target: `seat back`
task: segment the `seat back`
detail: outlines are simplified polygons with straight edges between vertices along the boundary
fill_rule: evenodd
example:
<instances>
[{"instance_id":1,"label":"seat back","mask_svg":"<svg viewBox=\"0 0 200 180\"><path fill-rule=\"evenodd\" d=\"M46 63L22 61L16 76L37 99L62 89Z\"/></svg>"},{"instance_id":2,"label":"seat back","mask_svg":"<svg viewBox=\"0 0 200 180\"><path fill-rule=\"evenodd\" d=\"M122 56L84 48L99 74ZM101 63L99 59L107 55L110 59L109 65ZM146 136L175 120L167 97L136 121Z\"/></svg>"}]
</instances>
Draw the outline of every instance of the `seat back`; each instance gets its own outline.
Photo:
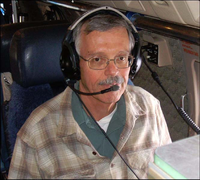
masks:
<instances>
[{"instance_id":1,"label":"seat back","mask_svg":"<svg viewBox=\"0 0 200 180\"><path fill-rule=\"evenodd\" d=\"M9 101L11 96L11 92L10 88L13 81L12 79L10 62L9 51L12 37L15 32L20 29L39 26L44 26L60 24L67 23L67 21L35 21L33 22L26 22L20 23L8 24L0 25L1 30L0 37L1 35L0 41L1 51L0 56L1 54L0 63L1 83L0 82L1 88L1 139L1 173L5 173L3 174L6 175L6 171L8 170L9 164L8 152L6 144L7 144L6 140L7 138L5 134L5 127L7 123L7 118L9 105L8 102Z\"/></svg>"},{"instance_id":2,"label":"seat back","mask_svg":"<svg viewBox=\"0 0 200 180\"><path fill-rule=\"evenodd\" d=\"M1 40L0 38L1 53L0 70L1 74L3 72L9 72L11 71L10 66L9 50L12 37L15 32L20 29L32 27L41 26L53 25L67 23L67 21L63 21L64 20L60 21L42 21L24 22L20 23L8 24L0 25L1 31L1 36L0 34Z\"/></svg>"},{"instance_id":3,"label":"seat back","mask_svg":"<svg viewBox=\"0 0 200 180\"><path fill-rule=\"evenodd\" d=\"M11 87L11 98L9 102L9 106L6 125L6 136L9 156L11 160L11 158L17 134L17 133L24 123L32 111L40 105L64 90L65 86L64 77L61 71L59 63L59 57L61 52L62 46L62 41L69 25L68 23L63 23L65 24L60 24L44 26L40 26L21 29L15 32L12 38L9 51L10 57L10 68L13 80Z\"/></svg>"},{"instance_id":4,"label":"seat back","mask_svg":"<svg viewBox=\"0 0 200 180\"><path fill-rule=\"evenodd\" d=\"M59 59L60 54L62 47L62 41L69 25L70 24L60 24L58 25L52 25L39 27L35 27L22 29L16 32L13 37L11 42L10 51L10 62L12 75L15 82L19 84L23 87L28 87L48 83L52 83L57 82L63 79L63 75L60 68Z\"/></svg>"}]
</instances>

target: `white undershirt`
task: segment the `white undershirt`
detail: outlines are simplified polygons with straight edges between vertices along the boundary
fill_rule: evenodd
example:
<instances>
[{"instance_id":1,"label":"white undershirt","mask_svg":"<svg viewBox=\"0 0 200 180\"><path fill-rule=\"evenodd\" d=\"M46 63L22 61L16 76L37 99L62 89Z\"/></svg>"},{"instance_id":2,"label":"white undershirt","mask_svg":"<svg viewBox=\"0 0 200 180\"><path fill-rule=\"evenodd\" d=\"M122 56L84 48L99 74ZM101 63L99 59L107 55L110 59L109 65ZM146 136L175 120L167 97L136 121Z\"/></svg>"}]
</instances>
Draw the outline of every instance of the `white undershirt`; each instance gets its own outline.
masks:
<instances>
[{"instance_id":1,"label":"white undershirt","mask_svg":"<svg viewBox=\"0 0 200 180\"><path fill-rule=\"evenodd\" d=\"M106 132L108 128L110 122L113 116L117 109L117 103L116 106L114 110L108 115L98 121L97 122L102 129Z\"/></svg>"}]
</instances>

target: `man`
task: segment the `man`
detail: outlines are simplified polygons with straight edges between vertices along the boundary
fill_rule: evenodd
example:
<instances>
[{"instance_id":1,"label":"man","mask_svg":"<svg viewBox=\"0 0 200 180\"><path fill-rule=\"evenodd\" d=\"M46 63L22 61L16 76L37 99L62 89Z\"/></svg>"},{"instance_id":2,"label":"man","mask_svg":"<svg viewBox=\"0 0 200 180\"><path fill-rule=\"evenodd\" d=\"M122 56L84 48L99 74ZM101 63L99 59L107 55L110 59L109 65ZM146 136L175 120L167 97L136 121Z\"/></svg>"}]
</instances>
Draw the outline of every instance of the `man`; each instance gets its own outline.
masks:
<instances>
[{"instance_id":1,"label":"man","mask_svg":"<svg viewBox=\"0 0 200 180\"><path fill-rule=\"evenodd\" d=\"M147 173L148 163L153 161L154 150L158 147L171 142L166 123L160 107L159 101L150 94L139 87L133 86L127 86L130 69L134 59L131 54L131 51L134 46L134 39L130 31L130 27L124 19L118 16L110 14L100 14L92 17L81 22L74 31L74 39L77 52L80 58L79 63L81 79L74 85L79 91L89 93L98 92L116 85L120 88L118 90L91 96L80 95L80 99L68 86L65 91L36 109L30 116L18 134L9 172L9 178L18 178L22 179L29 178L54 178L82 179L86 178L99 179L122 179L147 178ZM106 138L100 127L106 132Z\"/></svg>"}]
</instances>

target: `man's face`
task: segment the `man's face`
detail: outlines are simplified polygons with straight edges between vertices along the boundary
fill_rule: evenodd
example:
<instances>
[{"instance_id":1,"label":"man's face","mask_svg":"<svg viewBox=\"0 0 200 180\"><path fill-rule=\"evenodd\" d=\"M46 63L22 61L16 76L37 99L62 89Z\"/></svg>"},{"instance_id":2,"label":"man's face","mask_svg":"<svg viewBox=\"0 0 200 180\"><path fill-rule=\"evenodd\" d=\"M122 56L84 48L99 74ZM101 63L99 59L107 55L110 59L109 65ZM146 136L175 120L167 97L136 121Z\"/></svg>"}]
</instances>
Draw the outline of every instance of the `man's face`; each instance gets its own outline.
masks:
<instances>
[{"instance_id":1,"label":"man's face","mask_svg":"<svg viewBox=\"0 0 200 180\"><path fill-rule=\"evenodd\" d=\"M97 100L108 104L117 102L120 98L124 91L126 87L129 75L130 67L123 69L118 69L114 63L114 61L110 61L108 66L102 70L94 70L90 68L87 61L80 59L80 69L81 75L80 86L80 90L86 92L98 92L102 90L106 89L116 84L121 88L117 91L114 91L99 95L92 96ZM90 59L92 57L101 56L106 57L109 59L113 59L117 56L124 54L129 54L130 50L128 33L126 29L122 27L114 28L110 30L103 32L98 31L94 31L86 35L82 30L81 37L80 50L80 55L86 59ZM125 81L122 83L118 83L114 82L111 84L102 84L101 82L111 77L115 77L117 76L122 77Z\"/></svg>"}]
</instances>

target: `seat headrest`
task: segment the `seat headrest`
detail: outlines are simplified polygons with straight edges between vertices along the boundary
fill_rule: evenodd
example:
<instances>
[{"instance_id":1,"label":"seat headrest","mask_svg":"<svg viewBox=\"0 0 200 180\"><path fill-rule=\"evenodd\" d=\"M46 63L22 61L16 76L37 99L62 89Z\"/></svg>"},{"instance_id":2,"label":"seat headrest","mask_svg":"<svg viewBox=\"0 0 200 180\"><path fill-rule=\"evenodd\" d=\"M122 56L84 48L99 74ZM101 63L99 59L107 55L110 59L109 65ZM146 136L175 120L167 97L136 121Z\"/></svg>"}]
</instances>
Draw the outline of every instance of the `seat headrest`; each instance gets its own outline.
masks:
<instances>
[{"instance_id":1,"label":"seat headrest","mask_svg":"<svg viewBox=\"0 0 200 180\"><path fill-rule=\"evenodd\" d=\"M1 47L1 61L0 72L10 72L11 70L10 66L9 53L10 44L13 34L18 30L23 28L39 26L43 26L56 24L60 24L67 23L67 21L62 20L56 21L42 21L24 22L20 23L8 24L0 25L1 31L0 45Z\"/></svg>"},{"instance_id":2,"label":"seat headrest","mask_svg":"<svg viewBox=\"0 0 200 180\"><path fill-rule=\"evenodd\" d=\"M51 83L64 81L64 76L61 71L59 60L60 55L62 48L62 42L65 35L67 31L67 29L70 24L60 24L56 25L41 26L28 28L18 30L13 36L11 43L10 50L10 59L11 71L13 78L13 80L22 86L26 87L48 83Z\"/></svg>"}]
</instances>

